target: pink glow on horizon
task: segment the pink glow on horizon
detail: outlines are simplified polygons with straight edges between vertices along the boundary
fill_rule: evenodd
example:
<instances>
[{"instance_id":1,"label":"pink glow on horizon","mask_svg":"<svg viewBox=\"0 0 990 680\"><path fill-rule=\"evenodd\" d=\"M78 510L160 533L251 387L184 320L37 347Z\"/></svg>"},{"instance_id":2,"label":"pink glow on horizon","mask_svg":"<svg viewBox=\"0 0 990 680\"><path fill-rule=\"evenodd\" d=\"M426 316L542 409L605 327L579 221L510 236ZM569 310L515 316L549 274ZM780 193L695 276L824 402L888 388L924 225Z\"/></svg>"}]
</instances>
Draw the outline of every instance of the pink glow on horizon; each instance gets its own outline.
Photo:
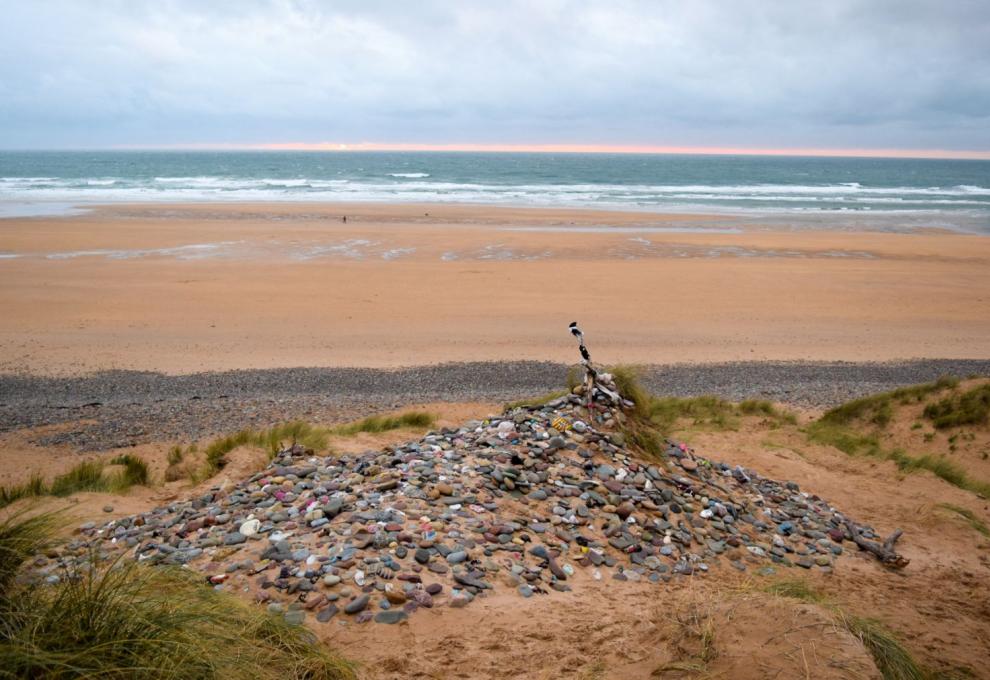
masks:
<instances>
[{"instance_id":1,"label":"pink glow on horizon","mask_svg":"<svg viewBox=\"0 0 990 680\"><path fill-rule=\"evenodd\" d=\"M343 143L321 142L317 143L299 142L248 144L202 144L178 145L160 148L215 150L325 151L412 151L491 152L572 153L675 154L698 155L735 155L911 158L990 160L990 151L962 150L847 149L809 148L778 148L664 146L636 145L581 144L479 144L377 143L373 142Z\"/></svg>"}]
</instances>

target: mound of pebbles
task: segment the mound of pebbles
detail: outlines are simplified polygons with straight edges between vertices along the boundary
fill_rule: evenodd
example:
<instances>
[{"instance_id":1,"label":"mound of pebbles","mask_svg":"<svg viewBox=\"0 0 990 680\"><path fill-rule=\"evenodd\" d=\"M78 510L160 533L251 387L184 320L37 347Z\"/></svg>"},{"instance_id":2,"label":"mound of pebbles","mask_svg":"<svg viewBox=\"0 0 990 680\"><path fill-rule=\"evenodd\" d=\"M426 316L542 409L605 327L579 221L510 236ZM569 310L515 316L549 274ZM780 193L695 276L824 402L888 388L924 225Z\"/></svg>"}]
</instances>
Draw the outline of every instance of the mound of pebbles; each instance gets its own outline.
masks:
<instances>
[{"instance_id":1,"label":"mound of pebbles","mask_svg":"<svg viewBox=\"0 0 990 680\"><path fill-rule=\"evenodd\" d=\"M828 570L843 549L845 518L821 499L799 490L797 484L766 479L751 471L698 457L688 447L670 442L663 461L645 462L628 448L620 428L626 417L622 410L598 403L591 419L580 395L570 395L540 406L519 408L492 419L430 433L418 441L357 455L318 457L296 445L279 453L268 467L240 484L99 526L88 522L58 556L38 565L51 579L95 552L108 559L127 549L141 561L197 568L216 588L252 591L270 609L300 623L309 613L322 623L341 616L395 624L421 608L461 607L497 588L514 587L522 597L571 589L577 569L594 578L663 583L720 568L764 569L772 563Z\"/></svg>"}]
</instances>

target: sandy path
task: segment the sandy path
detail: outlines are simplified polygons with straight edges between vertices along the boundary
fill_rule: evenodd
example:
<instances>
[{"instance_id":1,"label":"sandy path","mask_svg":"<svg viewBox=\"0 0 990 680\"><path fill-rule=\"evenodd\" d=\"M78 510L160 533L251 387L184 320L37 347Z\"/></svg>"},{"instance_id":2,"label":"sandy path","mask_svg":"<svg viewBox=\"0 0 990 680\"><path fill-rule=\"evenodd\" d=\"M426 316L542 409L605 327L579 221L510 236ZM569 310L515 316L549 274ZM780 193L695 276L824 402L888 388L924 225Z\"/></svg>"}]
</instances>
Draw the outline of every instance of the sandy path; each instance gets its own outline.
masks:
<instances>
[{"instance_id":1,"label":"sandy path","mask_svg":"<svg viewBox=\"0 0 990 680\"><path fill-rule=\"evenodd\" d=\"M12 256L0 261L0 370L64 373L123 367L181 373L209 370L295 366L389 366L516 358L570 361L575 351L564 329L574 317L582 320L595 351L625 362L660 363L765 359L882 360L920 357L987 358L990 343L990 238L939 233L892 234L734 229L730 220L620 213L425 206L121 206L74 218L0 221L0 252ZM713 231L683 232L699 226Z\"/></svg>"}]
</instances>

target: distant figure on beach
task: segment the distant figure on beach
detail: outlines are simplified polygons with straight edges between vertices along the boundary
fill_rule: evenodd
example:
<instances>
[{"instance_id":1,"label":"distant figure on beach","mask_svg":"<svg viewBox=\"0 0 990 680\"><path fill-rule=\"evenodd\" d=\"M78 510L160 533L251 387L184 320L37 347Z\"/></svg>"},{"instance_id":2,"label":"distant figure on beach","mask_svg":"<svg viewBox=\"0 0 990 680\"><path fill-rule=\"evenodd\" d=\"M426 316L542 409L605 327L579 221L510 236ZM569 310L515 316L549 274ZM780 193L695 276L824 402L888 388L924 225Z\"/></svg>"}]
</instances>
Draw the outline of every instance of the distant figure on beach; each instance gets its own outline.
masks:
<instances>
[{"instance_id":1,"label":"distant figure on beach","mask_svg":"<svg viewBox=\"0 0 990 680\"><path fill-rule=\"evenodd\" d=\"M343 217L342 215L342 221L345 225L347 221L347 218L345 214Z\"/></svg>"}]
</instances>

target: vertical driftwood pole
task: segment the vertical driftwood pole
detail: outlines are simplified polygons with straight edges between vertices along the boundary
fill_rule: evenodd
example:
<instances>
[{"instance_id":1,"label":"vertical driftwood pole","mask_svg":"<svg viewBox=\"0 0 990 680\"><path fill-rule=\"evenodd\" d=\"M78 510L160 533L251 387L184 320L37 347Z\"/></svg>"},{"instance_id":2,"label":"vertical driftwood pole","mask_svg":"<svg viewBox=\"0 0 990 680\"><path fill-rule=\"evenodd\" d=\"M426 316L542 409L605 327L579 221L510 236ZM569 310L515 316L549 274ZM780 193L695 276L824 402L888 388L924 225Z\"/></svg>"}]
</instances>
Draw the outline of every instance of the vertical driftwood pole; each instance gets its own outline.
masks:
<instances>
[{"instance_id":1,"label":"vertical driftwood pole","mask_svg":"<svg viewBox=\"0 0 990 680\"><path fill-rule=\"evenodd\" d=\"M593 409L593 397L597 374L591 363L590 353L584 343L583 333L578 326L576 320L569 325L569 329L571 333L577 340L579 344L579 350L582 358L581 363L585 370L585 378L584 383L585 389L586 405L590 416Z\"/></svg>"},{"instance_id":2,"label":"vertical driftwood pole","mask_svg":"<svg viewBox=\"0 0 990 680\"><path fill-rule=\"evenodd\" d=\"M592 362L590 353L586 347L583 334L576 322L571 322L569 329L571 333L577 340L579 344L579 350L582 358L581 363L585 370L585 379L584 384L585 388L586 404L589 413L589 417L593 417L595 394L603 396L614 405L621 406L622 402L621 396L617 392L607 387L603 382L611 384L607 374L603 374L604 381L599 379L599 373Z\"/></svg>"}]
</instances>

